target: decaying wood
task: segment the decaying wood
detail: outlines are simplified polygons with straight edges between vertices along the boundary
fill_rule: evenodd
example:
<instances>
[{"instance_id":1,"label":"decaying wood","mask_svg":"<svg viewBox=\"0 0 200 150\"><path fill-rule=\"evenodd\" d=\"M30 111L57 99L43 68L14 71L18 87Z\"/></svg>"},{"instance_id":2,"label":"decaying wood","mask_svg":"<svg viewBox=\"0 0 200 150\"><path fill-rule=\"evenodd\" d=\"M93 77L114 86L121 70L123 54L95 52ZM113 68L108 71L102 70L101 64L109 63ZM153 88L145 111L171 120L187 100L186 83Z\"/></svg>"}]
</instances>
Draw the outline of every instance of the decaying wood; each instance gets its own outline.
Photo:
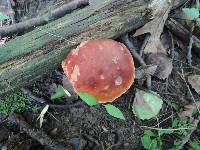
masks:
<instances>
[{"instance_id":1,"label":"decaying wood","mask_svg":"<svg viewBox=\"0 0 200 150\"><path fill-rule=\"evenodd\" d=\"M59 66L61 62L66 56L67 53L81 42L89 39L100 38L115 38L125 33L144 25L150 19L152 10L148 8L148 3L143 0L123 0L119 1L108 0L96 6L88 6L65 16L55 21L34 30L22 36L16 38L8 42L0 48L0 95L12 90L29 84L41 78L43 75L51 73L51 71Z\"/></svg>"},{"instance_id":2,"label":"decaying wood","mask_svg":"<svg viewBox=\"0 0 200 150\"><path fill-rule=\"evenodd\" d=\"M49 22L54 20L60 17L64 16L64 14L66 14L74 10L83 5L85 5L89 4L89 0L75 0L62 6L56 9L51 11L44 15L40 16L27 20L26 21L15 24L9 25L11 26L6 26L2 28L0 28L0 37L13 35L14 34L26 31L31 29L35 27L33 26L40 26L48 23Z\"/></svg>"}]
</instances>

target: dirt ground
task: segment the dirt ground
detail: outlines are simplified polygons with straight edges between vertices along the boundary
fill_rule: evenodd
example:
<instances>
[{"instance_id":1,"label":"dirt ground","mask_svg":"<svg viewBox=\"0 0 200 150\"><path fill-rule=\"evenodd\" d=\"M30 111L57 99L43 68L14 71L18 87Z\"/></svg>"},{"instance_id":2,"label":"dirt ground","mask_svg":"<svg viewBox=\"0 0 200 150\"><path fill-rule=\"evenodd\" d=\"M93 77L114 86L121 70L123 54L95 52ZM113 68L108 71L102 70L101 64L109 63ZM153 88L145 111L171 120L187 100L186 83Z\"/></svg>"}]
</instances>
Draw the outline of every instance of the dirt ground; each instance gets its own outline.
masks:
<instances>
[{"instance_id":1,"label":"dirt ground","mask_svg":"<svg viewBox=\"0 0 200 150\"><path fill-rule=\"evenodd\" d=\"M21 115L25 118L26 122L35 128L42 130L55 141L60 143L69 149L82 150L122 150L143 149L141 144L140 139L146 129L145 127L170 128L174 117L177 116L178 111L176 108L177 105L180 109L193 102L186 84L180 76L183 70L186 77L192 74L200 74L200 58L194 52L192 58L193 62L193 66L189 66L187 63L187 45L182 44L185 49L181 49L179 45L175 45L175 52L173 60L173 69L171 74L167 80L161 80L155 77L152 78L152 91L157 92L165 102L157 118L146 121L143 121L139 119L133 114L131 105L134 99L136 88L145 89L145 84L140 81L136 80L130 89L113 103L116 106L123 112L126 117L126 121L121 120L114 118L106 113L105 108L101 105L90 107L87 105L77 97L70 98L62 98L61 100L53 102L50 99L51 94L57 84L63 85L63 72L61 67L39 81L27 87L35 96L45 99L46 103L53 105L45 116L42 129L39 128L39 124L37 119L44 105L38 105L37 111L24 111ZM0 149L17 150L39 150L48 149L36 140L20 130L20 127L14 123L5 121L2 116L0 126ZM67 0L15 0L16 4L14 8L18 22L41 14L56 7L68 2ZM167 135L163 137L164 149L170 149L174 144L174 142L177 138L182 139L176 135ZM200 140L199 135L200 133L199 126L190 138ZM142 42L137 42L145 37L142 36L133 40L133 43L136 43L136 47L140 47ZM194 90L191 90L195 99L199 99L200 97ZM169 36L168 29L163 33ZM189 147L186 145L185 150ZM135 67L139 67L137 63Z\"/></svg>"}]
</instances>

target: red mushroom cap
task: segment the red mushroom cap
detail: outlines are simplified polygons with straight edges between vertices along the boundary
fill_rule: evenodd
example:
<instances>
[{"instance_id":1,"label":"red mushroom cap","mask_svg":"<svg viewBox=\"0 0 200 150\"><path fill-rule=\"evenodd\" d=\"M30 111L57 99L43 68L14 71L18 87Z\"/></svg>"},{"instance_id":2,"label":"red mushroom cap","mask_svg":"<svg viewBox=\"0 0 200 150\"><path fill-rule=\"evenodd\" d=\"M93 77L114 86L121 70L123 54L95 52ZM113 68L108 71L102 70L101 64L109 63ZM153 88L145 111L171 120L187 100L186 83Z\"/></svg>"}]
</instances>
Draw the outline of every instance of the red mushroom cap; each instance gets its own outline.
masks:
<instances>
[{"instance_id":1,"label":"red mushroom cap","mask_svg":"<svg viewBox=\"0 0 200 150\"><path fill-rule=\"evenodd\" d=\"M110 39L97 39L95 40L91 40L83 43L75 49L70 52L67 57L62 63L62 67L65 73L72 84L75 91L78 92L86 92L96 97L99 103L104 103L113 101L127 91L130 87L134 81L135 75L135 69L133 59L129 51L124 44L115 41Z\"/></svg>"}]
</instances>

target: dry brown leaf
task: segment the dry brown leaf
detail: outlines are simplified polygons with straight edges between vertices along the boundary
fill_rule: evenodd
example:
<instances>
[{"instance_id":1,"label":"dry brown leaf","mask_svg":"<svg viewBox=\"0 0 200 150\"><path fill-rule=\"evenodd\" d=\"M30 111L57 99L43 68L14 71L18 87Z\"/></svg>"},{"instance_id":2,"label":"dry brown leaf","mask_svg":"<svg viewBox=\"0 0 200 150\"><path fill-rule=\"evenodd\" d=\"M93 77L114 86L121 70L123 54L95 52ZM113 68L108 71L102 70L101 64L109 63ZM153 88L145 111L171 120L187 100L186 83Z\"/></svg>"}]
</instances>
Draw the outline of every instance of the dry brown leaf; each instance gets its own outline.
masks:
<instances>
[{"instance_id":1,"label":"dry brown leaf","mask_svg":"<svg viewBox=\"0 0 200 150\"><path fill-rule=\"evenodd\" d=\"M192 117L192 116L195 110L197 110L197 107L200 108L200 102L196 102L196 105L195 103L188 105L184 106L184 110L182 112L178 113L178 115L180 118L180 120L184 122L185 120L186 122L188 118L189 118L191 122L195 119Z\"/></svg>"},{"instance_id":2,"label":"dry brown leaf","mask_svg":"<svg viewBox=\"0 0 200 150\"><path fill-rule=\"evenodd\" d=\"M194 90L199 94L200 94L200 75L190 75L192 76L188 76L188 81Z\"/></svg>"},{"instance_id":3,"label":"dry brown leaf","mask_svg":"<svg viewBox=\"0 0 200 150\"><path fill-rule=\"evenodd\" d=\"M153 75L155 72L157 68L157 65L146 65L148 66L143 66L136 69L135 76L136 79L143 79L147 77L149 75Z\"/></svg>"},{"instance_id":4,"label":"dry brown leaf","mask_svg":"<svg viewBox=\"0 0 200 150\"><path fill-rule=\"evenodd\" d=\"M170 0L154 0L154 1L150 7L152 7L153 10L154 8L153 15L153 20L144 25L142 28L138 29L134 35L134 37L140 35L147 33L150 33L151 35L147 44L144 50L144 53L156 53L160 52L161 53L165 53L166 55L166 51L162 44L161 40L160 39L161 34L163 30L165 22L168 17L168 13L169 13L172 6L171 2L168 1Z\"/></svg>"},{"instance_id":5,"label":"dry brown leaf","mask_svg":"<svg viewBox=\"0 0 200 150\"><path fill-rule=\"evenodd\" d=\"M157 68L155 73L154 76L158 77L160 79L164 79L169 78L167 77L171 74L173 66L172 63L171 59L166 56L165 54L161 53L152 53L148 55L147 58L146 63L149 64L157 65Z\"/></svg>"}]
</instances>

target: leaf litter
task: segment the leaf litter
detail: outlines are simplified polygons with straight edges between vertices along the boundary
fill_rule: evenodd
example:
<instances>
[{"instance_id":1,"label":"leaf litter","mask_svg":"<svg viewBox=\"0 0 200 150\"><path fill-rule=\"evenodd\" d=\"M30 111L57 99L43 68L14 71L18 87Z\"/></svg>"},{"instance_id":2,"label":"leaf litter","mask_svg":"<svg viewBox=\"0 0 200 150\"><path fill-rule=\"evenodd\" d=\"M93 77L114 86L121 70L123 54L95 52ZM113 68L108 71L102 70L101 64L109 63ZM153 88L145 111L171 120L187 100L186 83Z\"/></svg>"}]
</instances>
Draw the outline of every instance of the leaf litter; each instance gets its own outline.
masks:
<instances>
[{"instance_id":1,"label":"leaf litter","mask_svg":"<svg viewBox=\"0 0 200 150\"><path fill-rule=\"evenodd\" d=\"M138 29L134 35L133 36L135 37L146 33L150 33L150 35L151 35L147 44L145 48L144 47L144 52L145 54L150 53L156 53L160 52L166 54L166 51L160 39L161 34L162 34L165 22L167 20L169 12L170 12L171 8L171 3L167 0L160 0L157 2L154 3L156 4L152 4L152 8L154 5L158 5L160 7L155 7L159 9L157 10L155 10L153 16L153 20L144 25L142 28ZM156 12L158 13L155 13Z\"/></svg>"},{"instance_id":2,"label":"leaf litter","mask_svg":"<svg viewBox=\"0 0 200 150\"><path fill-rule=\"evenodd\" d=\"M162 34L165 22L167 19L172 6L171 2L168 0L161 0L153 2L151 7L156 9L152 15L153 20L144 25L142 28L138 29L134 35L134 37L137 36L147 33L150 33L150 37L144 49L144 52L147 56L147 64L150 65L150 64L158 66L156 71L155 72L154 76L158 77L160 79L166 79L171 74L172 68L173 68L171 59L167 56L166 40L164 37L164 43L161 40L161 34Z\"/></svg>"},{"instance_id":3,"label":"leaf litter","mask_svg":"<svg viewBox=\"0 0 200 150\"><path fill-rule=\"evenodd\" d=\"M199 94L200 94L200 75L192 75L188 76L188 81L189 83L195 91Z\"/></svg>"}]
</instances>

